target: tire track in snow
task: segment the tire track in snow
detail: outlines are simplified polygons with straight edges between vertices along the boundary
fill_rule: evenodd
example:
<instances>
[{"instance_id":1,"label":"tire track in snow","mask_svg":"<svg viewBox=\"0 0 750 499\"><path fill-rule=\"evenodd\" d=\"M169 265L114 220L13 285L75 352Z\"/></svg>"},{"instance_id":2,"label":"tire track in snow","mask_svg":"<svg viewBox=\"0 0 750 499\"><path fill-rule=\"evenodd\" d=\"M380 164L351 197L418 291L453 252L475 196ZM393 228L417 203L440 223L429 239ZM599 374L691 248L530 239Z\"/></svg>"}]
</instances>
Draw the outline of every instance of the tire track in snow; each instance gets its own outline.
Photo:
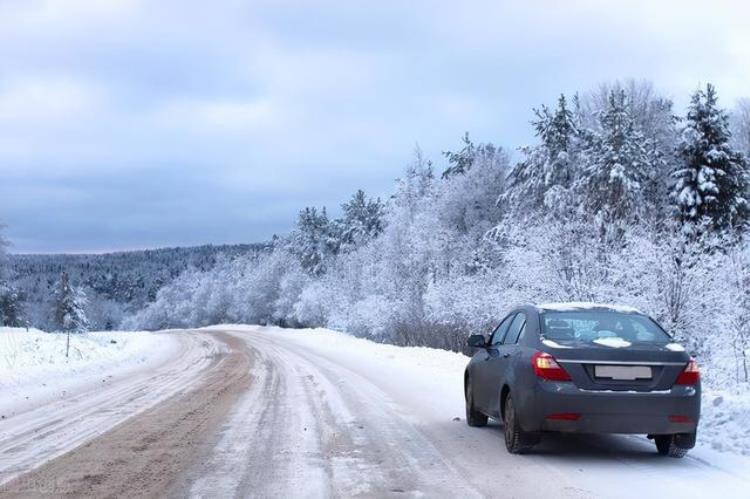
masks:
<instances>
[{"instance_id":1,"label":"tire track in snow","mask_svg":"<svg viewBox=\"0 0 750 499\"><path fill-rule=\"evenodd\" d=\"M231 496L278 497L335 497L401 495L458 495L466 497L480 496L413 425L401 414L386 394L362 376L304 350L277 343L265 335L242 332L236 335L254 349L257 358L252 389L238 404L232 414L220 441L207 461L190 473L197 478L191 485L189 495L199 497Z\"/></svg>"}]
</instances>

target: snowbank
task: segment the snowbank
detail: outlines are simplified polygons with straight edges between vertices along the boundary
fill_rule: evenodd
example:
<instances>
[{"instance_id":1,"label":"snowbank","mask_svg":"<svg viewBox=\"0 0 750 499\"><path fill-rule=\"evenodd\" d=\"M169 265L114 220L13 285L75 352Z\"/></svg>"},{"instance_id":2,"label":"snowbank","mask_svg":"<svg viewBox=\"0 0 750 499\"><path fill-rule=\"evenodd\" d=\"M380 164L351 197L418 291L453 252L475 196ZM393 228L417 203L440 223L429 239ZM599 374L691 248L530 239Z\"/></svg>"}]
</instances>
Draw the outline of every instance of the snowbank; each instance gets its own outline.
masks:
<instances>
[{"instance_id":1,"label":"snowbank","mask_svg":"<svg viewBox=\"0 0 750 499\"><path fill-rule=\"evenodd\" d=\"M146 332L94 332L83 334L70 334L70 357L66 358L66 335L30 329L1 327L0 332L0 411L5 416L59 397L85 383L105 382L115 374L141 367L143 363L156 362L176 347L176 341L166 335L158 335Z\"/></svg>"},{"instance_id":2,"label":"snowbank","mask_svg":"<svg viewBox=\"0 0 750 499\"><path fill-rule=\"evenodd\" d=\"M750 391L734 391L709 390L704 392L699 436L700 442L718 451L727 451L750 456Z\"/></svg>"}]
</instances>

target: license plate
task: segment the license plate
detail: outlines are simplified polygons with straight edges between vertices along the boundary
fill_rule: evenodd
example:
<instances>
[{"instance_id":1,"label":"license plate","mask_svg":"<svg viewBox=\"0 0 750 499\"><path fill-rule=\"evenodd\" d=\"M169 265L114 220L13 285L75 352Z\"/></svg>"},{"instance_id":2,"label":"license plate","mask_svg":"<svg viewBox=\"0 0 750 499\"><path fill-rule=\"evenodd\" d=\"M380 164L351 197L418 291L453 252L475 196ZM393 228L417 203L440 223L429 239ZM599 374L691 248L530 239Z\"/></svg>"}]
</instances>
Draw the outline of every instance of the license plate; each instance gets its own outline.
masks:
<instances>
[{"instance_id":1,"label":"license plate","mask_svg":"<svg viewBox=\"0 0 750 499\"><path fill-rule=\"evenodd\" d=\"M594 367L594 373L597 378L608 378L618 380L652 379L652 374L651 367L647 366L614 366L598 365Z\"/></svg>"}]
</instances>

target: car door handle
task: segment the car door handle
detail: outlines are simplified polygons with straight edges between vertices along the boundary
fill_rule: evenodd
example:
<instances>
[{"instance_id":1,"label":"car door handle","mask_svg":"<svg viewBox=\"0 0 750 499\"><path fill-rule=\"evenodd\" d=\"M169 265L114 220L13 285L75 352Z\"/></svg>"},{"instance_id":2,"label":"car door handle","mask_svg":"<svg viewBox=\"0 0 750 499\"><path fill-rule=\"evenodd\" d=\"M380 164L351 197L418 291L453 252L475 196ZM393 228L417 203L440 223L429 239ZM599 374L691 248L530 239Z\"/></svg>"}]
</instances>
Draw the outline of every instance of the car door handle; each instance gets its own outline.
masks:
<instances>
[{"instance_id":1,"label":"car door handle","mask_svg":"<svg viewBox=\"0 0 750 499\"><path fill-rule=\"evenodd\" d=\"M510 357L510 353L504 353L503 356L503 358L507 358Z\"/></svg>"}]
</instances>

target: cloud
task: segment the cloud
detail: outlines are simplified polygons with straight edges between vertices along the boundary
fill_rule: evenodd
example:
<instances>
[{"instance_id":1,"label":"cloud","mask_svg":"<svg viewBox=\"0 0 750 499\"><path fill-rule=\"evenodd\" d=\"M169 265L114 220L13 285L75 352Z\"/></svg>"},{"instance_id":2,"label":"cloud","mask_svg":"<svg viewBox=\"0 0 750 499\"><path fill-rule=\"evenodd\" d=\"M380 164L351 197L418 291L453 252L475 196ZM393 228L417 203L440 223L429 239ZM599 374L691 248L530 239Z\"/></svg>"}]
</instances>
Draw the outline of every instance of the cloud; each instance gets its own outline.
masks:
<instances>
[{"instance_id":1,"label":"cloud","mask_svg":"<svg viewBox=\"0 0 750 499\"><path fill-rule=\"evenodd\" d=\"M209 2L166 0L32 0L0 3L0 192L0 212L19 251L87 249L264 239L292 224L298 208L310 204L337 205L358 187L386 196L417 143L439 164L442 150L457 146L462 132L512 148L533 140L530 109L566 93L592 88L602 81L629 77L650 79L681 107L699 82L714 81L726 106L745 93L750 74L746 6L743 2L624 1L446 2L303 2L280 0Z\"/></svg>"},{"instance_id":2,"label":"cloud","mask_svg":"<svg viewBox=\"0 0 750 499\"><path fill-rule=\"evenodd\" d=\"M101 93L99 89L80 81L63 78L55 79L30 79L11 81L6 81L0 90L0 122L12 122L16 125L23 124L38 125L42 122L47 122L55 120L67 120L96 112L102 100Z\"/></svg>"}]
</instances>

